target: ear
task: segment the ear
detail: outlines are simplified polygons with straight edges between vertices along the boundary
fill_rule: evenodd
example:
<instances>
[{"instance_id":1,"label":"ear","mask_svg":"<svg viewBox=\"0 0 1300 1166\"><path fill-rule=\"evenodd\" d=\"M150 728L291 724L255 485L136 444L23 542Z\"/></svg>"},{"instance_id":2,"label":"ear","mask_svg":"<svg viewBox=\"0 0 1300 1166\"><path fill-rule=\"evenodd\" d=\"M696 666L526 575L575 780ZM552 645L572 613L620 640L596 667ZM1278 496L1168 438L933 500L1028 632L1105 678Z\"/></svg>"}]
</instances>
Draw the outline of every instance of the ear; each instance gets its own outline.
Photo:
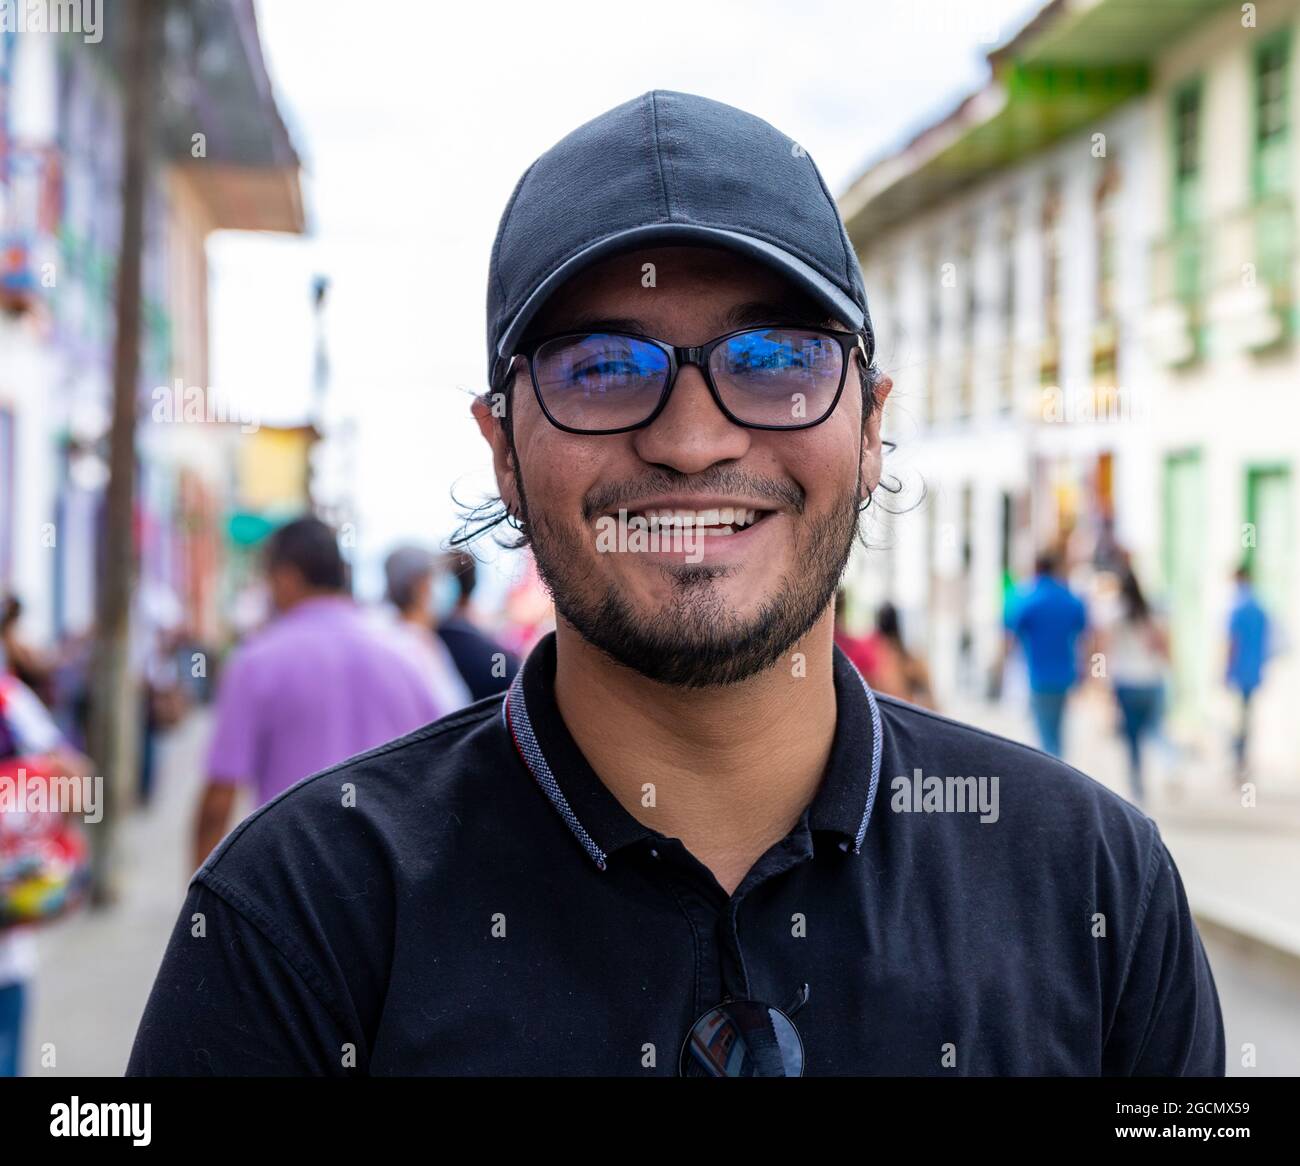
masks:
<instances>
[{"instance_id":1,"label":"ear","mask_svg":"<svg viewBox=\"0 0 1300 1166\"><path fill-rule=\"evenodd\" d=\"M505 430L505 410L508 406L507 391L503 389L494 391L474 399L471 408L480 432L492 449L493 464L498 490L504 504L511 513L516 515L520 512L516 482L516 469Z\"/></svg>"},{"instance_id":2,"label":"ear","mask_svg":"<svg viewBox=\"0 0 1300 1166\"><path fill-rule=\"evenodd\" d=\"M860 497L860 501L864 501L870 492L878 486L883 472L883 462L881 433L884 405L893 387L892 380L888 375L881 373L874 392L875 406L863 427L862 463L863 467Z\"/></svg>"}]
</instances>

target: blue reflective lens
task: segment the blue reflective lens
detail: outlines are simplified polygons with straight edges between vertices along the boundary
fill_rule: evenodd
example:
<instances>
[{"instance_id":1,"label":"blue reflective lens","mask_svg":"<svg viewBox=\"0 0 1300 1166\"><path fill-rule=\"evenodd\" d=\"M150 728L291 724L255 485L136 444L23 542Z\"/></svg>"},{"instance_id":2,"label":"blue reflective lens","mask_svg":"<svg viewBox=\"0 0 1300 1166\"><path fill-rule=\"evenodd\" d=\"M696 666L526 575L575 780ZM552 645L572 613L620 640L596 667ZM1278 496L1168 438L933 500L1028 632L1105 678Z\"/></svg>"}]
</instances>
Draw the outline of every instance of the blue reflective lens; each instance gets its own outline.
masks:
<instances>
[{"instance_id":1,"label":"blue reflective lens","mask_svg":"<svg viewBox=\"0 0 1300 1166\"><path fill-rule=\"evenodd\" d=\"M573 428L614 429L637 424L654 412L667 378L670 358L657 346L624 334L596 333L558 338L541 346L533 357L533 369L544 404L554 420Z\"/></svg>"},{"instance_id":2,"label":"blue reflective lens","mask_svg":"<svg viewBox=\"0 0 1300 1166\"><path fill-rule=\"evenodd\" d=\"M744 333L731 339L721 347L721 371L729 376L771 382L779 376L782 380L793 374L806 379L829 373L837 375L841 354L839 346L830 338L814 333L781 330Z\"/></svg>"},{"instance_id":3,"label":"blue reflective lens","mask_svg":"<svg viewBox=\"0 0 1300 1166\"><path fill-rule=\"evenodd\" d=\"M537 355L544 387L590 395L614 393L642 388L647 380L656 381L661 385L668 368L668 357L658 347L630 337L608 334L593 334L582 337L566 338L544 347Z\"/></svg>"},{"instance_id":4,"label":"blue reflective lens","mask_svg":"<svg viewBox=\"0 0 1300 1166\"><path fill-rule=\"evenodd\" d=\"M842 382L843 350L835 338L813 330L773 328L753 330L730 338L712 354L711 371L720 396L734 416L749 423L779 427L804 424L822 419L833 404Z\"/></svg>"}]
</instances>

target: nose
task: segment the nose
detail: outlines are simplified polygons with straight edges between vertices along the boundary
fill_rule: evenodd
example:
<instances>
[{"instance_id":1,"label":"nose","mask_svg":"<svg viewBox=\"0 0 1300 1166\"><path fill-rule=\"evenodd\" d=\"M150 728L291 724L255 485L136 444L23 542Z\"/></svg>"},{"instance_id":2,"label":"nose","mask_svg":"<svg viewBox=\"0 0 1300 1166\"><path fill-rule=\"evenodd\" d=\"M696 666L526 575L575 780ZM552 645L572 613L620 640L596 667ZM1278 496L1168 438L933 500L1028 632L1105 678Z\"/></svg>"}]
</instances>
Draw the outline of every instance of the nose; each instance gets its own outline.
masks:
<instances>
[{"instance_id":1,"label":"nose","mask_svg":"<svg viewBox=\"0 0 1300 1166\"><path fill-rule=\"evenodd\" d=\"M662 413L648 426L633 432L634 446L643 461L670 467L682 473L698 473L717 463L741 458L752 444L750 431L731 422L723 413L710 392L702 371L694 365L685 365L679 369L675 383Z\"/></svg>"}]
</instances>

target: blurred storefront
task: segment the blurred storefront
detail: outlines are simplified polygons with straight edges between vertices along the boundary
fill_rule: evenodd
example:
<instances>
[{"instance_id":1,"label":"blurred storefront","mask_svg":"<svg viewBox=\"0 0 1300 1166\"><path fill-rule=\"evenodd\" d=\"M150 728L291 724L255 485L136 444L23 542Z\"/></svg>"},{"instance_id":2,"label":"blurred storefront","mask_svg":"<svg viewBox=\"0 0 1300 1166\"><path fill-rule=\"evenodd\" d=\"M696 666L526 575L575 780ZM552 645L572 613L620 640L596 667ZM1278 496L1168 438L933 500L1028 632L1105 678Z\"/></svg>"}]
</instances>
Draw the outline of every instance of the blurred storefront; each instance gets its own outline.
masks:
<instances>
[{"instance_id":1,"label":"blurred storefront","mask_svg":"<svg viewBox=\"0 0 1300 1166\"><path fill-rule=\"evenodd\" d=\"M313 453L321 436L314 425L263 426L240 440L232 505L226 515L226 530L230 555L229 569L222 583L231 611L236 612L236 631L248 631L238 616L245 598L259 581L258 551L265 539L276 527L317 509L312 489Z\"/></svg>"},{"instance_id":2,"label":"blurred storefront","mask_svg":"<svg viewBox=\"0 0 1300 1166\"><path fill-rule=\"evenodd\" d=\"M102 42L86 43L76 34L0 32L0 589L19 592L27 604L29 634L46 641L81 634L93 622L101 538L114 331L114 277L120 216L123 104L120 29L108 12ZM238 430L200 405L196 413L160 412L152 407L158 388L181 384L204 400L209 389L206 238L216 229L304 231L298 158L280 116L261 54L252 0L171 4L165 23L156 164L146 206L138 454L137 530L142 594L169 595L176 620L202 639L216 634L226 515L231 504Z\"/></svg>"}]
</instances>

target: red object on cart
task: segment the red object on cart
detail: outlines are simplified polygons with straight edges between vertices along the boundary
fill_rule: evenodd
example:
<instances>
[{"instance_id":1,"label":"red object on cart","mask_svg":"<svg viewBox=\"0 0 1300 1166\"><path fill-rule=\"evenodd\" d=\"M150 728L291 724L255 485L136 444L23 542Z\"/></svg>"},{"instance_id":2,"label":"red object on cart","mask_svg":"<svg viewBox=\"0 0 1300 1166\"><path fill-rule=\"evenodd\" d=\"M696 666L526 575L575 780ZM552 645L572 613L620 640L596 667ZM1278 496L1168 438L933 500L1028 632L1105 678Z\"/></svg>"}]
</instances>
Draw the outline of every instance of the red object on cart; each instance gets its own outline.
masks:
<instances>
[{"instance_id":1,"label":"red object on cart","mask_svg":"<svg viewBox=\"0 0 1300 1166\"><path fill-rule=\"evenodd\" d=\"M0 759L0 929L46 922L69 911L79 903L89 882L89 858L85 835L76 822L75 814L59 804L60 786L67 789L67 776L54 773L50 757L16 757Z\"/></svg>"}]
</instances>

